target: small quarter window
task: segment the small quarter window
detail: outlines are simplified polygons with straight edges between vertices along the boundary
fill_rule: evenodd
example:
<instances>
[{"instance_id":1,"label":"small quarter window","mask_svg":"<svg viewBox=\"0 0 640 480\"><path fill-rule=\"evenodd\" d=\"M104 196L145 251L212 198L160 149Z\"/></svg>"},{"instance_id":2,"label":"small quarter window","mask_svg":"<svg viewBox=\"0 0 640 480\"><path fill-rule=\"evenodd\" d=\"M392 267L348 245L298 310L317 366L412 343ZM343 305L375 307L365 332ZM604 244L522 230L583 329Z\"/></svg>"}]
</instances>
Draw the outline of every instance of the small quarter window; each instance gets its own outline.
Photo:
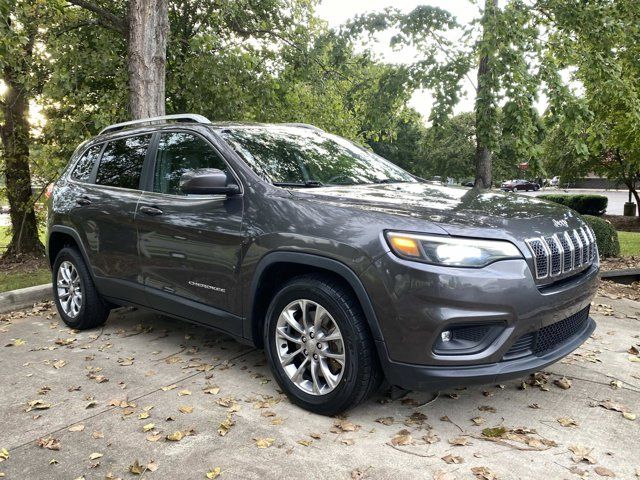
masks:
<instances>
[{"instance_id":1,"label":"small quarter window","mask_svg":"<svg viewBox=\"0 0 640 480\"><path fill-rule=\"evenodd\" d=\"M151 135L145 135L114 140L109 142L104 150L96 178L96 183L102 185L131 189L139 189L140 180L144 161L150 141Z\"/></svg>"},{"instance_id":2,"label":"small quarter window","mask_svg":"<svg viewBox=\"0 0 640 480\"><path fill-rule=\"evenodd\" d=\"M180 177L187 172L196 169L218 169L227 172L227 167L224 161L207 141L194 134L183 132L162 133L158 147L154 177L154 191L160 193L183 195L179 187Z\"/></svg>"},{"instance_id":3,"label":"small quarter window","mask_svg":"<svg viewBox=\"0 0 640 480\"><path fill-rule=\"evenodd\" d=\"M71 175L73 179L84 182L89 181L95 162L98 160L103 145L97 145L88 149L77 163Z\"/></svg>"}]
</instances>

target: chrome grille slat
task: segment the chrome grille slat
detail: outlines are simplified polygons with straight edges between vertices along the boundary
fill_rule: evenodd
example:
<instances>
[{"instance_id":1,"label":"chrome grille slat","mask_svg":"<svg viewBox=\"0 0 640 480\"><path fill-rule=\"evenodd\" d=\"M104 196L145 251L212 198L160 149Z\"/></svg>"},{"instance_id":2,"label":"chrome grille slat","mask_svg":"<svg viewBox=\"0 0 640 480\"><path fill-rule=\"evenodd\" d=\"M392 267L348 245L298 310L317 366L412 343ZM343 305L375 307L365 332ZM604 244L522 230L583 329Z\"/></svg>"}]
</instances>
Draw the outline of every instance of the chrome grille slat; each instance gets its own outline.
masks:
<instances>
[{"instance_id":1,"label":"chrome grille slat","mask_svg":"<svg viewBox=\"0 0 640 480\"><path fill-rule=\"evenodd\" d=\"M573 272L577 273L593 263L597 257L597 246L595 236L590 228L586 225L575 229L556 233L552 236L538 237L527 239L526 242L533 256L536 280L542 280L552 277L570 276Z\"/></svg>"}]
</instances>

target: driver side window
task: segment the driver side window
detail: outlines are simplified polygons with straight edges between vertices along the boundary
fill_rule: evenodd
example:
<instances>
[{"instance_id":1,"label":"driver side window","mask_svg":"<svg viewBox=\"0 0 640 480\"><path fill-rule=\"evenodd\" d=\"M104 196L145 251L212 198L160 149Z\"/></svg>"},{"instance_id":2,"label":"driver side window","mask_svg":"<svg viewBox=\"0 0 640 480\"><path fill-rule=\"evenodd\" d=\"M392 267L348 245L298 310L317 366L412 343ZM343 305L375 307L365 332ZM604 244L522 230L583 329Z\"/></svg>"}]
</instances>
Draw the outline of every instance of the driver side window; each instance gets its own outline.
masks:
<instances>
[{"instance_id":1,"label":"driver side window","mask_svg":"<svg viewBox=\"0 0 640 480\"><path fill-rule=\"evenodd\" d=\"M160 141L157 150L154 177L154 192L178 195L184 195L180 190L179 185L180 177L191 170L215 168L227 173L227 167L224 161L207 141L195 134L184 132L161 133Z\"/></svg>"}]
</instances>

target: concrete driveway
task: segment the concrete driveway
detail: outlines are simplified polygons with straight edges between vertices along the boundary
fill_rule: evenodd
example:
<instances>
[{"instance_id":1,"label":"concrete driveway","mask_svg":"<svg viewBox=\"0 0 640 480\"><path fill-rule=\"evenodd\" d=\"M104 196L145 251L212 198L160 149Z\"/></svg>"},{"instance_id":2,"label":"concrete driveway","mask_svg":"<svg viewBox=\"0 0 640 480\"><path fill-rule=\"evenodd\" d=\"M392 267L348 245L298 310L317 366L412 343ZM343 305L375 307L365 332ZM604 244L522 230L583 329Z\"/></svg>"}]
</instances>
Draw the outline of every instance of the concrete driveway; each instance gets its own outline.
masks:
<instances>
[{"instance_id":1,"label":"concrete driveway","mask_svg":"<svg viewBox=\"0 0 640 480\"><path fill-rule=\"evenodd\" d=\"M312 415L290 404L272 379L262 352L244 347L223 335L156 315L122 309L113 312L104 329L77 333L65 327L48 306L0 316L0 467L1 477L12 479L112 479L117 478L184 479L226 478L245 479L297 478L344 479L570 478L612 476L630 479L640 474L639 420L632 420L640 410L640 364L628 350L640 342L640 303L599 297L592 308L599 328L583 348L535 379L442 392L434 402L428 393L409 393L404 399L392 401L381 394L339 419Z\"/></svg>"}]
</instances>

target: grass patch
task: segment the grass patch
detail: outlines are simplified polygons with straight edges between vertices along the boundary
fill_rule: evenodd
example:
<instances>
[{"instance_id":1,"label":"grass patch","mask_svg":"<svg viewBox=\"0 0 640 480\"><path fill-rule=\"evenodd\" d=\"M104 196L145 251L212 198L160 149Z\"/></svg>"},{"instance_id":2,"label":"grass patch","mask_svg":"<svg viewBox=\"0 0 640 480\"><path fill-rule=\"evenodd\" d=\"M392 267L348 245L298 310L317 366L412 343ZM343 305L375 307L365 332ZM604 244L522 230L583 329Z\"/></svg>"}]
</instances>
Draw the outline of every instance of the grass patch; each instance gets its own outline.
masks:
<instances>
[{"instance_id":1,"label":"grass patch","mask_svg":"<svg viewBox=\"0 0 640 480\"><path fill-rule=\"evenodd\" d=\"M10 291L11 290L49 283L51 282L51 275L46 258L41 257L24 257L18 261L13 261L6 259L0 261L0 292Z\"/></svg>"},{"instance_id":2,"label":"grass patch","mask_svg":"<svg viewBox=\"0 0 640 480\"><path fill-rule=\"evenodd\" d=\"M39 285L51 282L51 273L48 267L44 266L28 271L21 271L17 269L6 272L4 271L0 273L0 292L2 292Z\"/></svg>"},{"instance_id":3,"label":"grass patch","mask_svg":"<svg viewBox=\"0 0 640 480\"><path fill-rule=\"evenodd\" d=\"M621 256L640 256L640 233L634 232L627 232L619 231L618 236L620 244Z\"/></svg>"}]
</instances>

